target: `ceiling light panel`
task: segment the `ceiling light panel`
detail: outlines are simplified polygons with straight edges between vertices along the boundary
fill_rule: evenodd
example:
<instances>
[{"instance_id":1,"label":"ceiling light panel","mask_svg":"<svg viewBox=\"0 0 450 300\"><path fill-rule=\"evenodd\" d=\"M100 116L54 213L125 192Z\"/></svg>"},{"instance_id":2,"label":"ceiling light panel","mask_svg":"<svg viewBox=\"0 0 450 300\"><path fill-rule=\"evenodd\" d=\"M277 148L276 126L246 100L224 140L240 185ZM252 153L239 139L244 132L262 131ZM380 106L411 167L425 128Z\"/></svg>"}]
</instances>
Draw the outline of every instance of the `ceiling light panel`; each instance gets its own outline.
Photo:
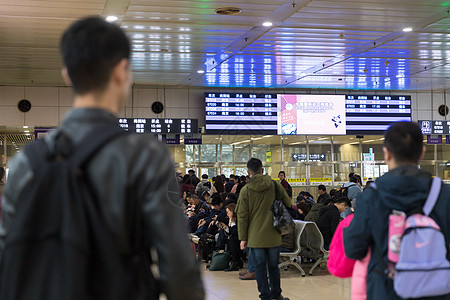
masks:
<instances>
[{"instance_id":1,"label":"ceiling light panel","mask_svg":"<svg viewBox=\"0 0 450 300\"><path fill-rule=\"evenodd\" d=\"M223 66L216 67L212 64L205 68L207 72L191 84L201 86L277 87L307 87L382 89L424 89L439 88L450 72L445 64L450 54L448 29L450 22L449 18L437 21L423 28L416 28L416 24L445 9L443 2L400 0L388 2L384 0L356 0L336 1L314 0L277 26L268 28L267 32L250 44L239 48L229 48L251 28L258 26L280 7L279 1L253 0L228 3L243 9L240 14L233 16L218 16L213 13L220 6L216 2L185 0L169 0L161 2L144 0L133 0L126 14L120 16L121 24L132 39L133 48L132 61L136 83L160 85L184 82L214 56L221 53L230 55ZM27 0L16 0L5 4L0 4L0 9L6 17L0 20L0 33L2 37L0 56L0 68L8 72L0 72L0 84L13 85L29 85L32 79L36 85L64 85L60 75L61 60L58 47L61 32L75 19L84 15L101 15L105 6L105 0L37 1L30 10ZM349 53L392 32L401 32L402 36L357 55ZM334 66L322 68L322 63L339 58ZM404 35L401 30L408 26L414 27L413 32ZM388 67L383 63L389 59ZM18 14L21 18L12 18ZM315 68L314 72L306 72ZM367 67L367 73L362 72Z\"/></svg>"}]
</instances>

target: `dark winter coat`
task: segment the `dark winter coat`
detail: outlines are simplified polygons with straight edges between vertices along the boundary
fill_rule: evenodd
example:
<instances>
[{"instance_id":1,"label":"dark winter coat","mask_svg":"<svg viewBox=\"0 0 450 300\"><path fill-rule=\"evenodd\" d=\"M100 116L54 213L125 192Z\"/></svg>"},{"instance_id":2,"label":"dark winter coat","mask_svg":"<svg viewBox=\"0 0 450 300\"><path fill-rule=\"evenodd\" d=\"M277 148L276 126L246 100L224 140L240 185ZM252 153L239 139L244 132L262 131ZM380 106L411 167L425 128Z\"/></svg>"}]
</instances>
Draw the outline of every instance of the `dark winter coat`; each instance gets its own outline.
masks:
<instances>
[{"instance_id":1,"label":"dark winter coat","mask_svg":"<svg viewBox=\"0 0 450 300\"><path fill-rule=\"evenodd\" d=\"M323 236L325 248L328 249L335 231L340 221L340 213L338 209L335 205L331 205L323 207L319 210L319 217L316 223Z\"/></svg>"},{"instance_id":2,"label":"dark winter coat","mask_svg":"<svg viewBox=\"0 0 450 300\"><path fill-rule=\"evenodd\" d=\"M317 222L317 221L319 217L319 210L326 205L322 202L323 203L317 203L313 205L309 213L306 215L305 220L306 221L308 221Z\"/></svg>"},{"instance_id":3,"label":"dark winter coat","mask_svg":"<svg viewBox=\"0 0 450 300\"><path fill-rule=\"evenodd\" d=\"M408 212L422 208L430 190L432 178L430 174L413 166L403 166L392 170L376 180L377 190L369 188L357 199L358 203L353 220L349 227L344 229L344 246L347 257L359 260L365 257L369 248L372 248L372 254L368 269L367 284L367 300L391 299L398 300L402 299L396 295L393 288L393 281L377 272L383 270L384 263L380 262L380 256L387 262L388 228L388 218L392 210L396 210ZM443 184L438 201L430 215L438 224L445 237L447 248L447 259L449 259L450 252L448 248L450 241L450 186ZM426 299L449 299L450 295L438 297L432 297Z\"/></svg>"},{"instance_id":4,"label":"dark winter coat","mask_svg":"<svg viewBox=\"0 0 450 300\"><path fill-rule=\"evenodd\" d=\"M325 193L319 196L317 200L317 203L320 203L327 202L327 200L331 200L331 196L327 193L325 191Z\"/></svg>"}]
</instances>

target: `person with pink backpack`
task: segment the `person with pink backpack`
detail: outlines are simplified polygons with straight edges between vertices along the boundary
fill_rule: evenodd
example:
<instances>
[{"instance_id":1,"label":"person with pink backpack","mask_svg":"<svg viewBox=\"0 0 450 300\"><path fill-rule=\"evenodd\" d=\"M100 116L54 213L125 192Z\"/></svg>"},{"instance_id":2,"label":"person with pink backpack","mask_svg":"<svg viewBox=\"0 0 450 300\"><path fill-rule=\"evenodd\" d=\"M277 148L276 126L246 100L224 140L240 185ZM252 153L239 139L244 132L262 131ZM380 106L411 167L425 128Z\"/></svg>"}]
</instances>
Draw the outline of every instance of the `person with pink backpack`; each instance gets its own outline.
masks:
<instances>
[{"instance_id":1,"label":"person with pink backpack","mask_svg":"<svg viewBox=\"0 0 450 300\"><path fill-rule=\"evenodd\" d=\"M367 271L371 255L369 251L365 258L361 260L354 260L347 257L346 258L343 241L343 229L349 226L355 214L351 214L339 223L330 245L329 255L327 265L329 272L333 275L340 278L345 278L352 277L351 290L351 300L367 300Z\"/></svg>"},{"instance_id":2,"label":"person with pink backpack","mask_svg":"<svg viewBox=\"0 0 450 300\"><path fill-rule=\"evenodd\" d=\"M450 265L449 261L450 229L450 187L442 183L437 177L434 181L430 174L417 167L425 152L422 133L417 123L407 122L399 122L394 124L386 131L383 150L385 161L391 171L376 180L375 185L365 190L358 200L353 219L348 227L343 229L343 245L346 257L355 260L368 259L366 283L367 300L383 300L412 298L417 299L450 299ZM355 283L355 288L363 287L364 282ZM370 258L366 257L371 253Z\"/></svg>"}]
</instances>

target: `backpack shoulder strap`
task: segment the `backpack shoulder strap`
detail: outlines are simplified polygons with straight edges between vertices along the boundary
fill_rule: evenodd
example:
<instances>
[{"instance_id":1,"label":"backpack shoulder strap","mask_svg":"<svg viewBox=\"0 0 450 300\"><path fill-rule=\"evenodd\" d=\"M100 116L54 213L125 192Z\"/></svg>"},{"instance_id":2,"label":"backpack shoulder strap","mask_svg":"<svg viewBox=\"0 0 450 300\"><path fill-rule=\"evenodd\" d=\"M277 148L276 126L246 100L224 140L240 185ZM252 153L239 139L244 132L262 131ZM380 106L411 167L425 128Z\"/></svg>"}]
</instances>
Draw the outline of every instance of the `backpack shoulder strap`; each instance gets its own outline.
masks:
<instances>
[{"instance_id":1,"label":"backpack shoulder strap","mask_svg":"<svg viewBox=\"0 0 450 300\"><path fill-rule=\"evenodd\" d=\"M441 180L439 177L435 177L434 179L433 177L431 188L423 208L423 211L426 216L429 216L435 205L439 196L441 188Z\"/></svg>"},{"instance_id":2,"label":"backpack shoulder strap","mask_svg":"<svg viewBox=\"0 0 450 300\"><path fill-rule=\"evenodd\" d=\"M85 136L82 140L75 148L72 156L71 157L71 161L74 166L82 166L86 164L93 155L104 146L111 140L120 135L127 133L119 126L113 126L102 126L94 129Z\"/></svg>"},{"instance_id":3,"label":"backpack shoulder strap","mask_svg":"<svg viewBox=\"0 0 450 300\"><path fill-rule=\"evenodd\" d=\"M46 143L44 139L38 139L32 144L28 145L24 147L23 152L27 157L34 174L36 174L36 170L37 171L41 170L41 165L44 161L44 159L48 154L48 148Z\"/></svg>"}]
</instances>

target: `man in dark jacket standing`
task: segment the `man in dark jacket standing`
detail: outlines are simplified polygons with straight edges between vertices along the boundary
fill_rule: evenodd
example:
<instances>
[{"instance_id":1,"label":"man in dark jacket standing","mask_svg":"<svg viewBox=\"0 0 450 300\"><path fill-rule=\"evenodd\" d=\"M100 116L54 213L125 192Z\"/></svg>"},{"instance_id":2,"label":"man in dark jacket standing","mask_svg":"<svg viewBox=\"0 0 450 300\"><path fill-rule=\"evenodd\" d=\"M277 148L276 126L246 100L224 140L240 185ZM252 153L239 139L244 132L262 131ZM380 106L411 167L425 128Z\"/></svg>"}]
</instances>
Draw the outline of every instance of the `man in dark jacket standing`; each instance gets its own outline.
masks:
<instances>
[{"instance_id":1,"label":"man in dark jacket standing","mask_svg":"<svg viewBox=\"0 0 450 300\"><path fill-rule=\"evenodd\" d=\"M331 201L331 196L327 193L326 188L324 185L319 185L318 188L318 192L319 196L317 200L317 203L329 202L330 199Z\"/></svg>"},{"instance_id":2,"label":"man in dark jacket standing","mask_svg":"<svg viewBox=\"0 0 450 300\"><path fill-rule=\"evenodd\" d=\"M239 195L237 207L238 231L239 240L241 241L241 249L244 250L248 245L256 273L256 277L261 299L268 300L276 299L279 300L289 300L281 295L280 272L279 274L278 263L280 248L282 243L281 234L273 228L273 215L270 209L275 197L283 201L286 206L291 206L289 198L284 188L277 182L271 180L270 176L263 174L263 169L261 160L252 157L247 163L248 173L250 177L250 181L243 187ZM276 196L275 187L275 183L277 186L278 193ZM267 276L267 269L269 274L269 283Z\"/></svg>"},{"instance_id":3,"label":"man in dark jacket standing","mask_svg":"<svg viewBox=\"0 0 450 300\"><path fill-rule=\"evenodd\" d=\"M200 183L200 179L196 176L195 171L192 169L191 168L188 172L188 173L191 178L191 184L195 187Z\"/></svg>"},{"instance_id":4,"label":"man in dark jacket standing","mask_svg":"<svg viewBox=\"0 0 450 300\"><path fill-rule=\"evenodd\" d=\"M324 248L328 251L333 236L336 229L340 221L340 214L346 210L350 205L349 199L343 196L338 195L335 199L335 201L333 204L323 207L319 211L319 215L318 219L316 223L318 227L322 234L324 241Z\"/></svg>"},{"instance_id":5,"label":"man in dark jacket standing","mask_svg":"<svg viewBox=\"0 0 450 300\"><path fill-rule=\"evenodd\" d=\"M289 197L292 198L292 188L289 183L288 183L286 179L286 175L284 171L280 171L278 175L278 177L280 181L280 183L286 191Z\"/></svg>"},{"instance_id":6,"label":"man in dark jacket standing","mask_svg":"<svg viewBox=\"0 0 450 300\"><path fill-rule=\"evenodd\" d=\"M363 259L370 248L372 254L368 268L367 283L367 300L390 299L401 300L393 290L393 280L383 274L387 263L389 214L394 210L402 211L406 213L422 209L431 187L432 176L417 167L419 160L423 158L425 151L421 129L416 123L408 122L400 122L393 125L386 131L383 150L385 161L391 171L376 180L377 189L367 188L358 200L354 217L349 227L344 229L344 246L347 257L358 260ZM448 248L450 241L450 189L448 185L443 184L438 200L430 215L440 227L445 237L445 242L447 246L447 259L449 259L450 252ZM429 299L449 299L449 295L426 298Z\"/></svg>"},{"instance_id":7,"label":"man in dark jacket standing","mask_svg":"<svg viewBox=\"0 0 450 300\"><path fill-rule=\"evenodd\" d=\"M122 134L106 144L89 160L85 173L98 209L102 214L100 218L113 237L117 247L110 249L123 257L128 257L137 251L148 253L150 249L156 250L158 258L159 280L160 289L169 299L198 300L205 299L199 268L187 239L186 222L181 210L177 205L180 197L172 163L166 147L155 139L140 134ZM132 78L130 62L130 44L125 34L119 27L100 18L92 17L77 21L65 32L61 42L61 47L64 64L62 72L64 80L73 87L75 95L73 109L67 114L60 127L45 137L45 141L50 149L54 149L60 136L64 136L66 149L74 149L70 145L76 146L87 136L96 130L118 126L118 115L121 111L129 94ZM10 175L4 191L3 206L0 228L0 255L5 248L5 242L9 233L14 233L14 218L19 215L18 209L26 191L32 189L34 183L41 174L34 174L27 156L21 151L10 163ZM23 286L23 289L34 290L37 299L48 293L40 287ZM146 279L134 272L136 286L148 286ZM85 275L88 285L96 286L104 278L91 278L89 273ZM138 299L147 299L146 292L139 290ZM85 287L90 300L92 288ZM133 237L141 237L137 247ZM36 265L42 265L42 261L36 260ZM47 280L56 275L52 273ZM52 227L49 231L53 236ZM1 270L6 272L14 270Z\"/></svg>"}]
</instances>

